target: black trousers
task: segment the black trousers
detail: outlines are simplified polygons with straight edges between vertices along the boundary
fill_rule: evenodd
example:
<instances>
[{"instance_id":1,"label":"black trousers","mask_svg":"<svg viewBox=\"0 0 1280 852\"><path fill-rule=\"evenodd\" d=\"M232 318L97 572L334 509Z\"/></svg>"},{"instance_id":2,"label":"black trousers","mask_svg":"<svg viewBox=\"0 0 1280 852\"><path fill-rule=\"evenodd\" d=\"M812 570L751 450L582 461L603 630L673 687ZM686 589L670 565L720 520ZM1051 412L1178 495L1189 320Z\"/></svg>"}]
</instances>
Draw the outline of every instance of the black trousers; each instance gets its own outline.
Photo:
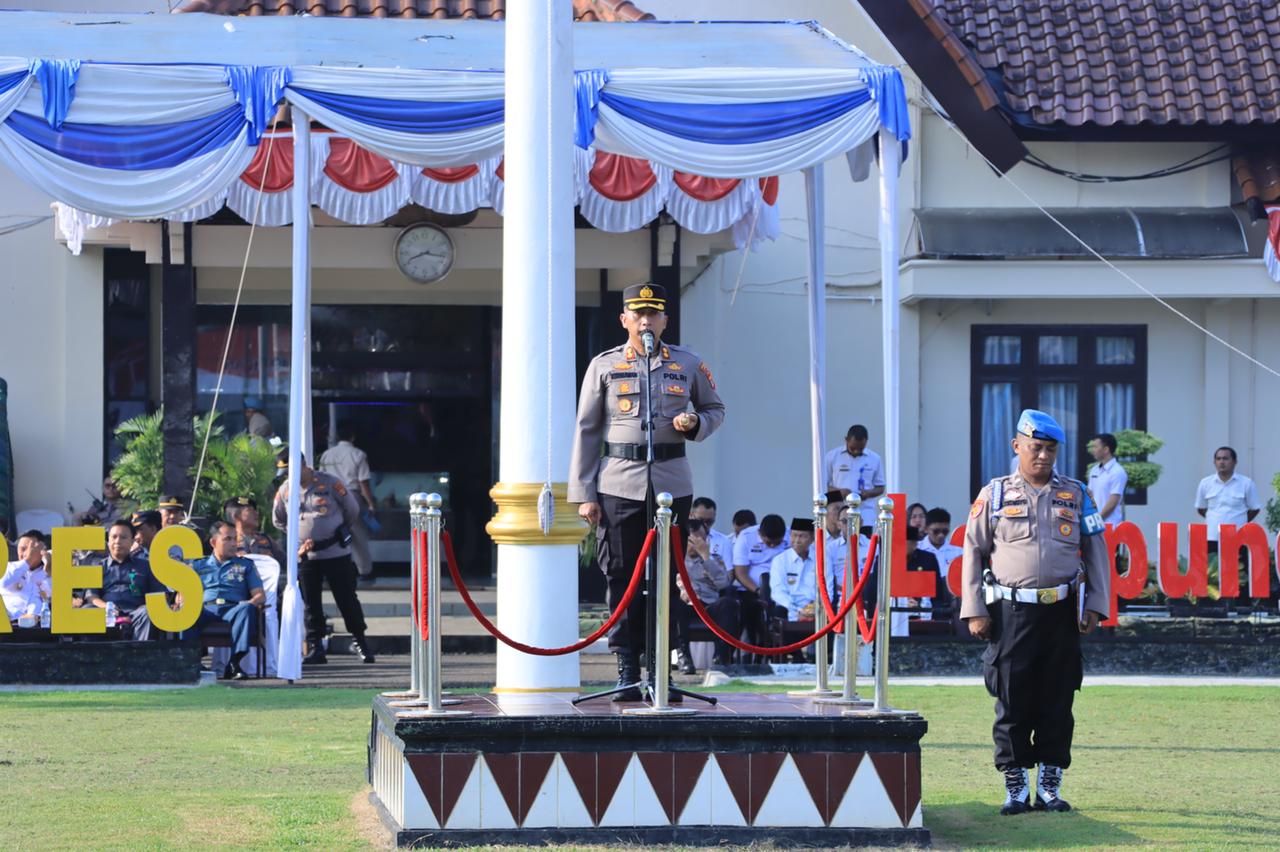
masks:
<instances>
[{"instance_id":1,"label":"black trousers","mask_svg":"<svg viewBox=\"0 0 1280 852\"><path fill-rule=\"evenodd\" d=\"M1001 770L1045 764L1066 768L1070 765L1074 720L1072 712L1074 692L1080 688L1082 677L1080 636L1076 622L1075 596L1056 604L1029 604L1000 600L988 607L993 630L983 655L985 685L996 701L993 731L995 766Z\"/></svg>"},{"instance_id":2,"label":"black trousers","mask_svg":"<svg viewBox=\"0 0 1280 852\"><path fill-rule=\"evenodd\" d=\"M704 604L713 621L727 632L736 637L741 631L740 602L732 589L725 589L716 601ZM674 647L680 647L688 643L691 627L696 614L693 606L677 599L672 602L672 613L676 642ZM732 660L733 648L718 638L714 638L715 661L724 664Z\"/></svg>"},{"instance_id":3,"label":"black trousers","mask_svg":"<svg viewBox=\"0 0 1280 852\"><path fill-rule=\"evenodd\" d=\"M653 518L647 516L645 502L600 493L598 498L601 509L601 518L597 531L597 559L607 578L607 603L611 612L621 600L630 581L648 530L653 524ZM637 593L626 611L609 634L608 647L616 653L641 653L646 647L646 617L647 595ZM672 508L674 524L680 526L682 537L692 503L692 495L675 498ZM674 554L672 558L673 573L671 583L674 600L679 601L675 589ZM654 558L655 569L657 564L655 551ZM643 584L640 591L647 591Z\"/></svg>"},{"instance_id":4,"label":"black trousers","mask_svg":"<svg viewBox=\"0 0 1280 852\"><path fill-rule=\"evenodd\" d=\"M315 647L323 638L325 627L325 619L322 596L324 582L328 581L329 586L343 619L346 631L358 639L364 636L366 629L362 608L356 594L357 569L349 554L335 558L304 560L299 563L299 578L304 605L307 640L311 647Z\"/></svg>"}]
</instances>

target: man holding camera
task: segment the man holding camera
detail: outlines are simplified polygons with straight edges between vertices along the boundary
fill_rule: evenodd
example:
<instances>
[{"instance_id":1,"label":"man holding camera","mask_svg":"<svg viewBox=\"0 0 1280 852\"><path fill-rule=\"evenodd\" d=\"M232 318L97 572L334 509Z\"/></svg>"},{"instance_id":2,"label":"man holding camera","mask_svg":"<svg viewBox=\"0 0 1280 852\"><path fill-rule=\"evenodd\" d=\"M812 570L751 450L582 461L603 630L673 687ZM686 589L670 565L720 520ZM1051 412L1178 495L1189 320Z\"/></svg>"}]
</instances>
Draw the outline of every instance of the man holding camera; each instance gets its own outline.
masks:
<instances>
[{"instance_id":1,"label":"man holding camera","mask_svg":"<svg viewBox=\"0 0 1280 852\"><path fill-rule=\"evenodd\" d=\"M358 518L359 508L354 496L343 482L330 474L311 469L303 456L300 471L299 560L299 577L305 609L305 619L309 652L303 660L303 664L322 664L327 662L324 646L325 620L323 605L323 585L327 581L348 632L354 639L353 647L364 663L373 663L375 659L365 634L366 624L356 590L357 572L351 553L351 525ZM288 482L277 491L273 506L272 519L276 529L288 530Z\"/></svg>"}]
</instances>

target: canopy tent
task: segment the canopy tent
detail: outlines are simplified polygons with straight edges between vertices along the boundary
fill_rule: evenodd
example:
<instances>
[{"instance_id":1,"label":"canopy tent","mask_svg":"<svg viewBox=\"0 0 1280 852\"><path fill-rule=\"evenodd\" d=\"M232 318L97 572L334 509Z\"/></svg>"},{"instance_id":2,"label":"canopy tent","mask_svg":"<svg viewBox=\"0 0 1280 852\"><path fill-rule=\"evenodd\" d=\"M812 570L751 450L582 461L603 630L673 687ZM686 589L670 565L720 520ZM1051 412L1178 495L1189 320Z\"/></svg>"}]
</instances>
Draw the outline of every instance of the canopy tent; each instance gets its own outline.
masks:
<instances>
[{"instance_id":1,"label":"canopy tent","mask_svg":"<svg viewBox=\"0 0 1280 852\"><path fill-rule=\"evenodd\" d=\"M68 227L122 218L199 219L248 192L281 193L265 221L294 226L294 385L291 437L300 435L309 388L309 212L312 200L343 198L355 220L381 211L333 191L395 187L379 204L436 199L434 204L500 207L505 97L504 26L493 22L272 17L249 18L0 12L0 162L79 214L67 214ZM814 492L823 492L824 289L822 163L845 153L856 180L868 177L879 146L885 365L886 469L891 488L898 478L896 173L910 130L904 86L898 70L877 64L812 22L647 22L622 25L573 24L577 203L592 222L616 230L645 223L664 206L679 220L726 227L750 218L755 232L770 195L769 177L804 170L809 198L809 321ZM298 440L291 440L289 561L296 552ZM294 110L293 134L264 143L282 101ZM265 161L264 144L279 145L280 163L292 162L289 178ZM341 176L373 174L373 181L344 186ZM354 147L382 161L354 164ZM439 184L464 184L452 198ZM311 119L332 132L311 134ZM730 199L712 212L698 206Z\"/></svg>"}]
</instances>

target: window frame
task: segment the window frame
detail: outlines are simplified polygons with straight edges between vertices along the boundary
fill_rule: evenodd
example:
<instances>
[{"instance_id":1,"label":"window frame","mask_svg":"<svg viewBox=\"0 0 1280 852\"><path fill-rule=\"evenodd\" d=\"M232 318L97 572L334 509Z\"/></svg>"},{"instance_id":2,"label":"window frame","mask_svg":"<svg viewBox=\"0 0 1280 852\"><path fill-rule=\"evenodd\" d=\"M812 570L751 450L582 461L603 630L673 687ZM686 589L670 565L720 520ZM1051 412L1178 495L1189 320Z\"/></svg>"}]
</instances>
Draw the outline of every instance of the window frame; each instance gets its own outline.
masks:
<instances>
[{"instance_id":1,"label":"window frame","mask_svg":"<svg viewBox=\"0 0 1280 852\"><path fill-rule=\"evenodd\" d=\"M1134 429L1147 430L1148 377L1148 330L1146 325L1121 324L984 324L971 326L970 383L971 446L981 446L981 388L987 382L1010 382L1017 385L1022 408L1038 406L1040 382L1076 382L1079 387L1078 421L1082 438L1076 449L1078 468L1083 474L1092 459L1085 448L1096 422L1096 385L1107 382L1128 382L1134 385ZM1040 365L1038 338L1047 334L1077 337L1077 363L1072 365ZM1097 365L1097 337L1132 336L1135 342L1135 363L1124 365ZM983 363L985 338L995 335L1020 337L1022 357L1017 365L989 365ZM974 496L986 483L982 478L980 453L972 452L970 460L970 491ZM1130 489L1125 496L1125 505L1146 505L1146 489Z\"/></svg>"}]
</instances>

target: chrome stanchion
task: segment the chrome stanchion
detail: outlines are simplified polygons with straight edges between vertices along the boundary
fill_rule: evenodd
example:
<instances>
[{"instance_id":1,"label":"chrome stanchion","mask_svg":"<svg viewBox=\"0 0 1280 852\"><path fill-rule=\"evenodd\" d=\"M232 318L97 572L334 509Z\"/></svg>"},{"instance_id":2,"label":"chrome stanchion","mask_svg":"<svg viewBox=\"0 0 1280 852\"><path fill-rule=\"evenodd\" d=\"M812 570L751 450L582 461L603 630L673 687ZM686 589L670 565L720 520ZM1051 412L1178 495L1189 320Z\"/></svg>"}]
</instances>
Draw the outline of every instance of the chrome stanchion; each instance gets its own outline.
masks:
<instances>
[{"instance_id":1,"label":"chrome stanchion","mask_svg":"<svg viewBox=\"0 0 1280 852\"><path fill-rule=\"evenodd\" d=\"M625 709L623 713L633 715L689 715L695 712L693 708L671 707L669 703L670 691L670 641L671 557L672 496L665 491L657 495L658 508L656 514L657 537L654 545L658 548L656 577L653 592L656 596L655 653L650 667L654 674L653 705Z\"/></svg>"},{"instance_id":2,"label":"chrome stanchion","mask_svg":"<svg viewBox=\"0 0 1280 852\"><path fill-rule=\"evenodd\" d=\"M857 695L856 686L858 656L861 645L857 622L856 606L849 609L844 619L842 648L843 680L841 692L837 697L818 699L819 703L864 707L869 707L871 702ZM859 550L861 497L852 491L844 500L844 523L842 529L846 555L843 588L851 592L857 584L861 563ZM846 603L842 598L841 607Z\"/></svg>"},{"instance_id":3,"label":"chrome stanchion","mask_svg":"<svg viewBox=\"0 0 1280 852\"><path fill-rule=\"evenodd\" d=\"M441 533L443 528L442 499L438 493L422 495L426 507L420 516L426 536L426 567L427 601L426 612L428 637L419 647L418 700L397 705L416 708L403 715L422 717L457 717L472 715L470 710L446 710L443 706L461 703L459 699L445 699L442 695L442 687L440 574L442 561ZM416 637L421 637L420 630L415 630Z\"/></svg>"},{"instance_id":4,"label":"chrome stanchion","mask_svg":"<svg viewBox=\"0 0 1280 852\"><path fill-rule=\"evenodd\" d=\"M420 590L419 586L422 561L418 538L419 532L424 529L424 517L427 495L421 492L412 494L409 499L410 509L410 544L411 620L409 639L411 655L411 664L408 690L403 691L383 693L384 698L408 700L423 697L420 691L421 643L419 626L413 615L420 603Z\"/></svg>"},{"instance_id":5,"label":"chrome stanchion","mask_svg":"<svg viewBox=\"0 0 1280 852\"><path fill-rule=\"evenodd\" d=\"M879 500L880 567L877 584L878 610L875 640L875 688L873 709L877 712L891 712L887 694L890 656L889 656L891 624L891 598L890 591L893 557L893 531L894 523L892 499L886 496Z\"/></svg>"},{"instance_id":6,"label":"chrome stanchion","mask_svg":"<svg viewBox=\"0 0 1280 852\"><path fill-rule=\"evenodd\" d=\"M815 685L812 689L789 691L791 696L820 698L837 695L829 687L828 637L824 636L815 643ZM815 495L813 502L813 513L815 528L815 543L814 558L817 559L816 545L817 537L826 535L827 501L825 495ZM814 612L815 620L815 632L819 632L827 626L828 620L826 609L821 598L821 590L815 586ZM822 565L825 574L828 566Z\"/></svg>"}]
</instances>

